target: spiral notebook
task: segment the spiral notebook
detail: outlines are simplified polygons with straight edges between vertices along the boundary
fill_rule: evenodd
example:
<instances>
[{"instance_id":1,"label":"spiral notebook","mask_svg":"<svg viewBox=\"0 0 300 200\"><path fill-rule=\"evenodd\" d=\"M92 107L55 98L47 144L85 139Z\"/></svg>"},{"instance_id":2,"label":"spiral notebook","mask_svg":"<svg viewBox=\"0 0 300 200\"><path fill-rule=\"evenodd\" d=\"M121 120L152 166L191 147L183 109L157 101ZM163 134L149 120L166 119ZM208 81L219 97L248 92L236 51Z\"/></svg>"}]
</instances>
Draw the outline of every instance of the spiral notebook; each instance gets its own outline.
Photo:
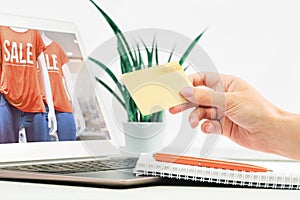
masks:
<instances>
[{"instance_id":1,"label":"spiral notebook","mask_svg":"<svg viewBox=\"0 0 300 200\"><path fill-rule=\"evenodd\" d=\"M270 172L249 172L229 170L220 169L186 165L162 162L155 161L152 155L148 154L141 154L138 160L134 171L137 176L143 175L144 176L157 176L165 178L189 180L196 181L229 185L247 186L259 188L288 189L300 190L300 162L288 161L257 161L247 162L250 164L255 164L273 170Z\"/></svg>"}]
</instances>

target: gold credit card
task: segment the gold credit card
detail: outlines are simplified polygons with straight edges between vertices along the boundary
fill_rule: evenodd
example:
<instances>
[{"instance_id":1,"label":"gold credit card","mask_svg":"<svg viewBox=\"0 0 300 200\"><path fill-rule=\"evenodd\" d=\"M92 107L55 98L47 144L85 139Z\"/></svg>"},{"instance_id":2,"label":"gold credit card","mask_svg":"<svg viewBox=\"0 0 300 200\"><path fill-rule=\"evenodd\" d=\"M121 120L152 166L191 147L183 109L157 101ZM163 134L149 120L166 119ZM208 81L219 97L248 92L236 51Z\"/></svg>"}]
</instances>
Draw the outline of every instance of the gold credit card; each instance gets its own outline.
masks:
<instances>
[{"instance_id":1,"label":"gold credit card","mask_svg":"<svg viewBox=\"0 0 300 200\"><path fill-rule=\"evenodd\" d=\"M137 106L143 115L147 115L163 110L167 109L174 106L179 105L187 101L180 95L180 90L185 87L192 87L192 84L178 62L170 62L165 64L164 64L124 74L121 75L121 79L135 102Z\"/></svg>"}]
</instances>

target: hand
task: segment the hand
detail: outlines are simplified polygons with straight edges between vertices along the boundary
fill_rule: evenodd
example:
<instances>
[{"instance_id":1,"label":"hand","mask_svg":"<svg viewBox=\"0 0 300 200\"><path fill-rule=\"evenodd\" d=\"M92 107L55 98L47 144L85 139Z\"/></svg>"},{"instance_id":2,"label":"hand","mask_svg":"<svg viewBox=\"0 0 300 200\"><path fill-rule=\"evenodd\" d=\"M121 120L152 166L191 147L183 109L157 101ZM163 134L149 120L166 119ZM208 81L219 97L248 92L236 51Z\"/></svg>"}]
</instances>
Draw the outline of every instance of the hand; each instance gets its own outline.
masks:
<instances>
[{"instance_id":1,"label":"hand","mask_svg":"<svg viewBox=\"0 0 300 200\"><path fill-rule=\"evenodd\" d=\"M57 124L56 117L54 109L50 109L49 107L48 118L48 126L50 130L49 135L53 136L57 136Z\"/></svg>"},{"instance_id":2,"label":"hand","mask_svg":"<svg viewBox=\"0 0 300 200\"><path fill-rule=\"evenodd\" d=\"M195 87L191 87L185 88L181 91L181 95L189 102L169 109L169 111L174 114L193 107L195 109L190 113L189 122L194 129L202 119L204 121L201 126L203 133L218 133L228 137L235 142L245 147L266 152L279 154L293 158L300 159L300 135L298 131L300 127L300 116L295 114L287 113L273 105L262 96L252 87L244 81L235 77L227 75L222 75L215 73L199 73L188 76Z\"/></svg>"}]
</instances>

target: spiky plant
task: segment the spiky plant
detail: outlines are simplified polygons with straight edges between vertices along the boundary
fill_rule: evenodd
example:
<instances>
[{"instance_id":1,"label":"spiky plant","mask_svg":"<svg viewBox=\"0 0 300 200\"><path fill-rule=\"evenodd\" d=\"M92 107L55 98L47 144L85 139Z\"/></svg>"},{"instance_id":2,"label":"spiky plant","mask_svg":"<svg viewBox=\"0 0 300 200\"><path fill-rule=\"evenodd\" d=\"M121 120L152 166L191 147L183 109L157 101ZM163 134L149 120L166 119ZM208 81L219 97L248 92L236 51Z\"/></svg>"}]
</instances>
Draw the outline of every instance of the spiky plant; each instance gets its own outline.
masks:
<instances>
[{"instance_id":1,"label":"spiky plant","mask_svg":"<svg viewBox=\"0 0 300 200\"><path fill-rule=\"evenodd\" d=\"M147 46L141 38L141 42L146 52L147 61L144 60L142 54L143 52L138 42L134 47L130 47L124 35L120 29L110 17L92 0L90 1L97 9L102 15L110 26L114 33L117 39L117 50L119 55L120 61L120 65L122 74L134 71L139 70L146 67L151 67L155 65L159 65L158 54L159 54L158 49L157 43L154 36L151 48ZM161 122L163 119L163 111L157 112L150 115L142 115L129 93L123 84L119 81L111 70L104 64L100 61L94 58L90 57L88 58L100 67L106 72L116 85L119 91L120 91L121 97L109 86L102 80L97 77L95 77L98 83L99 83L114 96L117 100L127 112L128 122ZM180 59L178 63L182 66L189 54L197 43L206 30L198 35L188 47ZM170 62L173 56L174 48L173 49L168 57L167 62ZM187 68L183 69L186 70Z\"/></svg>"}]
</instances>

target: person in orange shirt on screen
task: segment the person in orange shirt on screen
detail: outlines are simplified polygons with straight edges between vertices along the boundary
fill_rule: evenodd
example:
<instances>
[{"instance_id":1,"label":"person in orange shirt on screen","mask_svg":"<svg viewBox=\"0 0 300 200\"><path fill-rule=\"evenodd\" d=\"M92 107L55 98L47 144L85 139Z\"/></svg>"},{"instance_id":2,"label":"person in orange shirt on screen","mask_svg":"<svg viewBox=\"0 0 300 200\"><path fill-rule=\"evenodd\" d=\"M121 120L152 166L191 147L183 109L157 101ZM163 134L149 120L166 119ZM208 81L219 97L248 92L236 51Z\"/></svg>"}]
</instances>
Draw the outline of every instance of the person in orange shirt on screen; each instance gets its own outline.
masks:
<instances>
[{"instance_id":1,"label":"person in orange shirt on screen","mask_svg":"<svg viewBox=\"0 0 300 200\"><path fill-rule=\"evenodd\" d=\"M53 97L54 108L57 121L57 134L55 139L61 141L69 141L76 140L76 128L71 101L72 96L71 86L68 86L68 82L67 77L69 73L67 64L69 61L69 59L60 45L56 42L50 39L42 32L41 36L46 46L44 52L46 64L50 80ZM46 99L42 90L42 94L46 107L46 116L48 112L48 107ZM50 135L49 140L53 140ZM69 76L68 79L72 79Z\"/></svg>"},{"instance_id":2,"label":"person in orange shirt on screen","mask_svg":"<svg viewBox=\"0 0 300 200\"><path fill-rule=\"evenodd\" d=\"M47 135L44 124L44 118L45 108L40 93L40 87L38 83L38 79L36 67L35 68L37 62L41 63L43 74L43 85L45 88L47 100L50 102L49 123L48 125L51 131L56 131L56 122L52 100L52 96L50 87L49 78L45 66L43 51L45 47L39 32L35 30L4 26L0 26L0 51L1 55L0 94L0 143L12 143L19 142L19 129L24 126L26 133L27 142L42 141L47 141Z\"/></svg>"}]
</instances>

